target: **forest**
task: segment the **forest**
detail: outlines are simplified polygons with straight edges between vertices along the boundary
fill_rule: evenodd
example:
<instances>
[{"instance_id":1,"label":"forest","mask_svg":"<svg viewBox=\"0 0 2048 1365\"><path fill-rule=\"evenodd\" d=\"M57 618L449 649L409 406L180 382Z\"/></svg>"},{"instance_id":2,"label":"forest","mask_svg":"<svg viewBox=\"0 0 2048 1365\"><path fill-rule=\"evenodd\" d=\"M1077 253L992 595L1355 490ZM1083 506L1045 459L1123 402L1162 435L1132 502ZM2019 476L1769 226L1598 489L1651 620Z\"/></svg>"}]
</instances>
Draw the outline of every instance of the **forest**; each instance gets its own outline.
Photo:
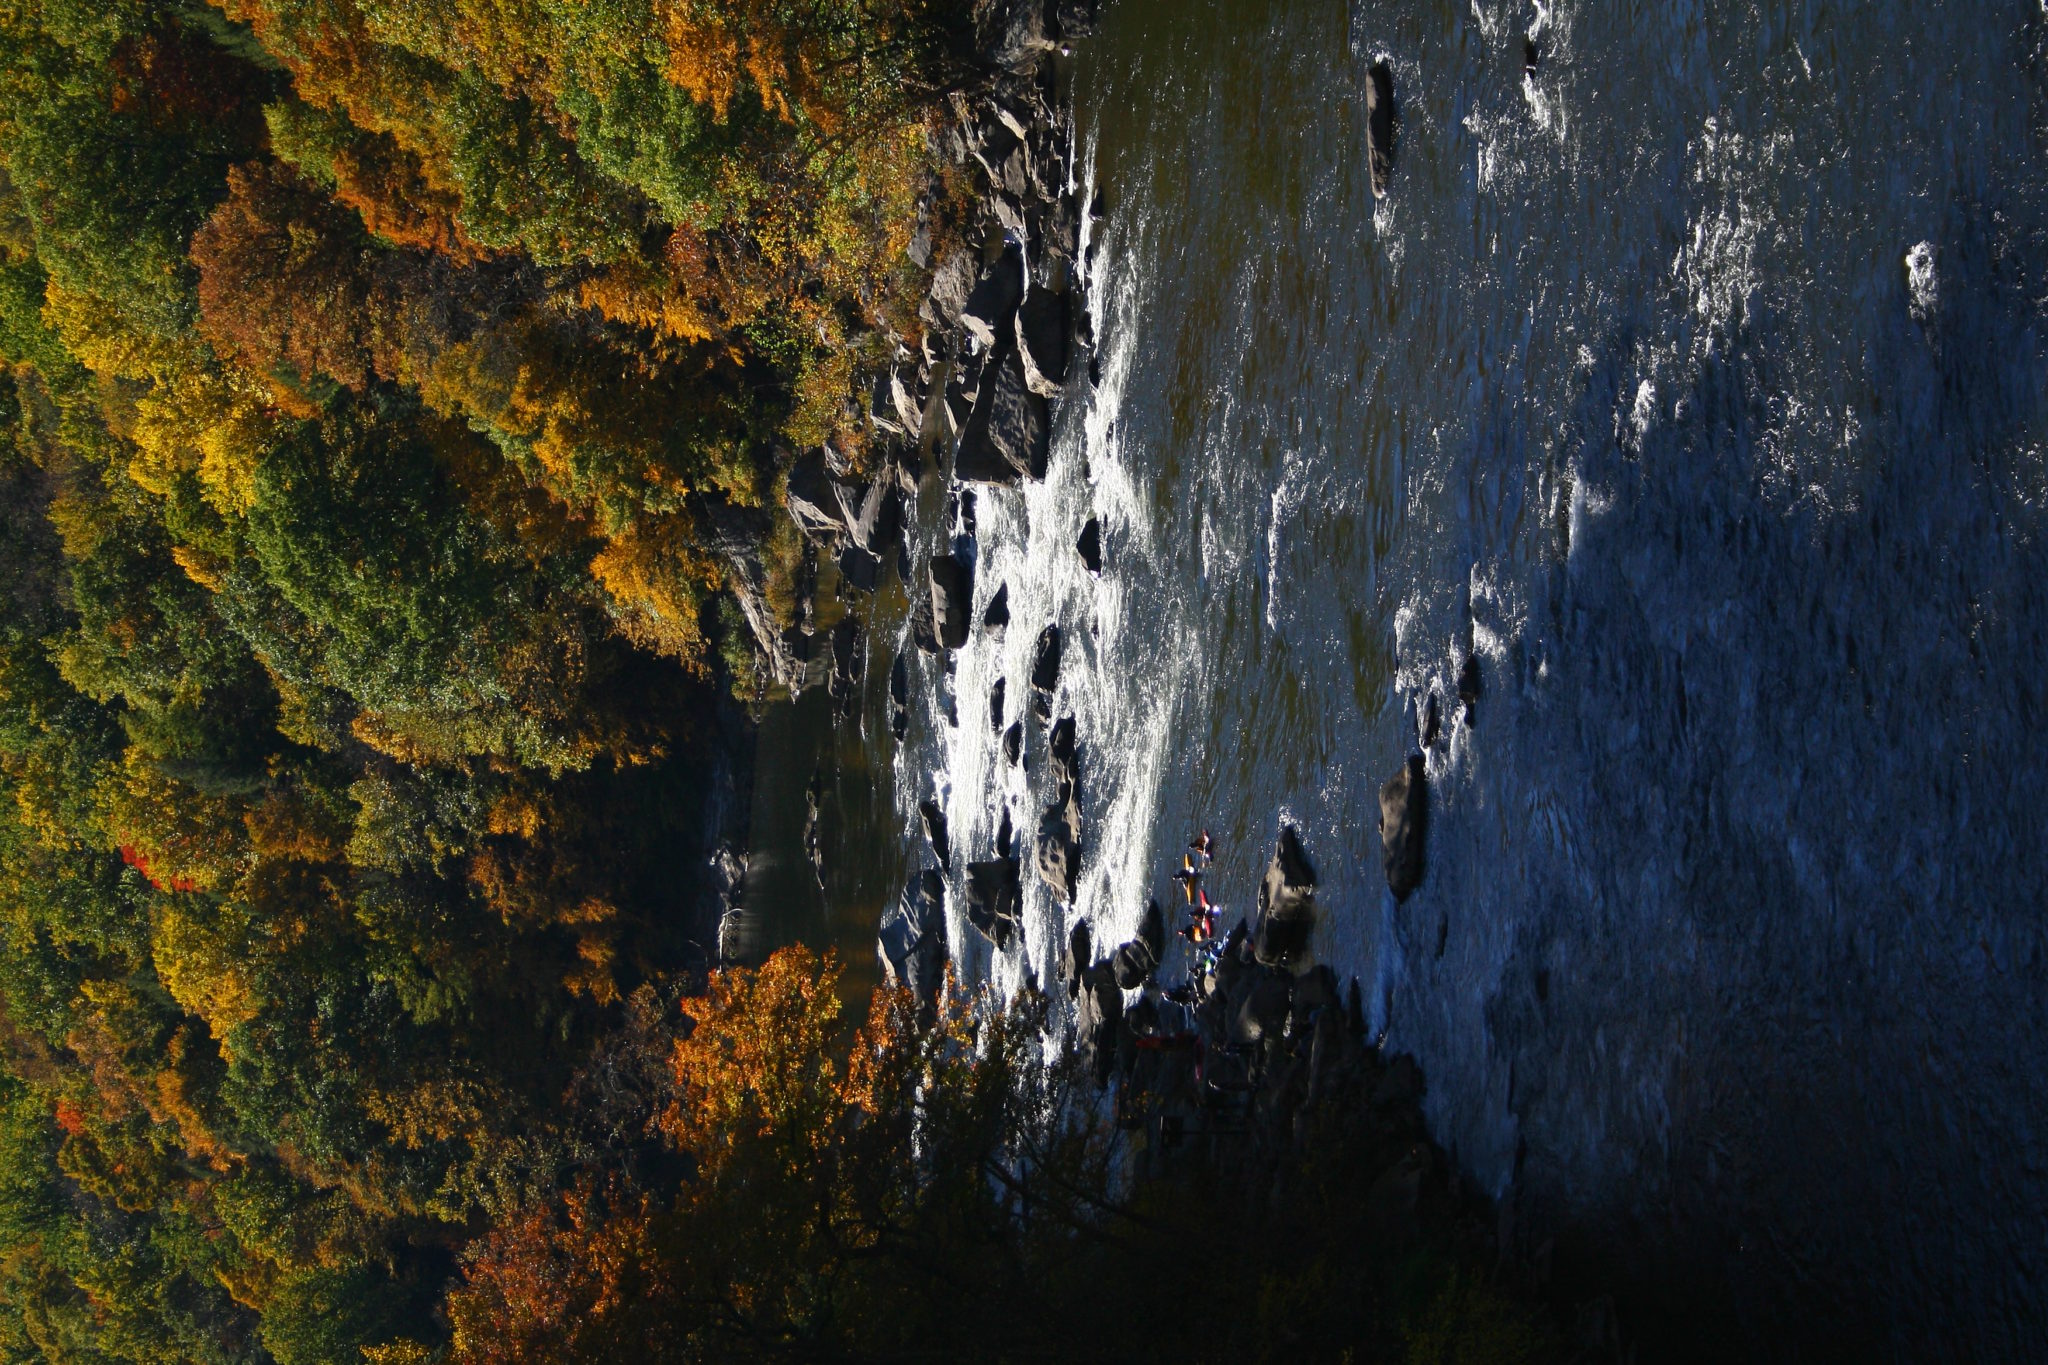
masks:
<instances>
[{"instance_id":1,"label":"forest","mask_svg":"<svg viewBox=\"0 0 2048 1365\"><path fill-rule=\"evenodd\" d=\"M0 1359L28 1361L402 1361L437 1357L483 1309L444 1306L473 1246L495 1246L552 1199L679 1150L618 1089L703 967L691 848L731 695L753 687L753 649L723 583L735 553L788 573L795 543L771 513L790 451L830 445L857 467L867 429L853 376L884 337L913 328L919 273L904 252L919 201L939 192L924 150L933 101L961 79L960 15L941 0L439 0L403 6L353 0L9 0L0 23L0 1141Z\"/></svg>"}]
</instances>

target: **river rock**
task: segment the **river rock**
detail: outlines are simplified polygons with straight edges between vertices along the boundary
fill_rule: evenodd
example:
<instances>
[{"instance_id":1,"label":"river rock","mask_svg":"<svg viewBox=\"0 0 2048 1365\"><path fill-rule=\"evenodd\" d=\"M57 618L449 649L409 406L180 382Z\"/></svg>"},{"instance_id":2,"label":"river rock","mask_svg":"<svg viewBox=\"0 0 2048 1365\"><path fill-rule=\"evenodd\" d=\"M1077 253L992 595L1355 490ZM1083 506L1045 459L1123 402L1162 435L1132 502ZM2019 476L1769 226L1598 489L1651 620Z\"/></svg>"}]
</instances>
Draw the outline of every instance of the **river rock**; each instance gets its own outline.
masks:
<instances>
[{"instance_id":1,"label":"river rock","mask_svg":"<svg viewBox=\"0 0 2048 1365\"><path fill-rule=\"evenodd\" d=\"M1384 61L1377 61L1369 70L1366 86L1367 143L1373 192L1377 198L1387 193L1392 172L1396 138L1396 110L1390 66Z\"/></svg>"},{"instance_id":2,"label":"river rock","mask_svg":"<svg viewBox=\"0 0 2048 1365\"><path fill-rule=\"evenodd\" d=\"M1015 858L1004 857L967 865L966 911L970 924L994 945L998 951L1005 951L1016 938L1020 927L1021 888L1018 862Z\"/></svg>"},{"instance_id":3,"label":"river rock","mask_svg":"<svg viewBox=\"0 0 2048 1365\"><path fill-rule=\"evenodd\" d=\"M828 694L843 705L855 701L857 684L864 671L864 633L858 619L849 612L835 627L832 633L832 667L828 682Z\"/></svg>"},{"instance_id":4,"label":"river rock","mask_svg":"<svg viewBox=\"0 0 2048 1365\"><path fill-rule=\"evenodd\" d=\"M1079 784L1078 758L1075 722L1073 716L1065 716L1054 724L1048 736L1048 752L1057 786L1065 793L1078 792Z\"/></svg>"},{"instance_id":5,"label":"river rock","mask_svg":"<svg viewBox=\"0 0 2048 1365\"><path fill-rule=\"evenodd\" d=\"M928 654L937 654L940 649L935 627L932 597L925 595L920 597L912 612L911 625L913 640L917 648Z\"/></svg>"},{"instance_id":6,"label":"river rock","mask_svg":"<svg viewBox=\"0 0 2048 1365\"><path fill-rule=\"evenodd\" d=\"M998 336L1012 331L1016 314L1025 292L1024 260L1021 248L1014 242L1007 242L997 260L986 269L959 313L960 326L986 350L993 350Z\"/></svg>"},{"instance_id":7,"label":"river rock","mask_svg":"<svg viewBox=\"0 0 2048 1365\"><path fill-rule=\"evenodd\" d=\"M924 405L917 395L915 372L900 366L891 370L889 381L889 403L898 424L909 439L915 441L921 437Z\"/></svg>"},{"instance_id":8,"label":"river rock","mask_svg":"<svg viewBox=\"0 0 2048 1365\"><path fill-rule=\"evenodd\" d=\"M967 642L971 619L972 567L954 554L932 557L928 569L931 597L933 626L938 643L947 649L957 649Z\"/></svg>"},{"instance_id":9,"label":"river rock","mask_svg":"<svg viewBox=\"0 0 2048 1365\"><path fill-rule=\"evenodd\" d=\"M835 482L834 491L840 510L840 519L852 544L878 558L893 540L900 526L900 495L894 478L878 478L866 484Z\"/></svg>"},{"instance_id":10,"label":"river rock","mask_svg":"<svg viewBox=\"0 0 2048 1365\"><path fill-rule=\"evenodd\" d=\"M942 868L950 871L950 850L947 819L943 810L935 800L928 799L921 802L918 808L922 825L927 838Z\"/></svg>"},{"instance_id":11,"label":"river rock","mask_svg":"<svg viewBox=\"0 0 2048 1365\"><path fill-rule=\"evenodd\" d=\"M1107 964L1095 964L1084 971L1077 1015L1077 1034L1082 1041L1084 1059L1089 1065L1098 1088L1106 1085L1115 1063L1124 1021L1123 994Z\"/></svg>"},{"instance_id":12,"label":"river rock","mask_svg":"<svg viewBox=\"0 0 2048 1365\"><path fill-rule=\"evenodd\" d=\"M934 331L943 331L951 327L958 319L976 285L976 269L972 254L964 248L957 248L943 255L934 271L933 282L925 303L920 308L920 314Z\"/></svg>"},{"instance_id":13,"label":"river rock","mask_svg":"<svg viewBox=\"0 0 2048 1365\"><path fill-rule=\"evenodd\" d=\"M1060 978L1069 999L1077 998L1081 989L1083 974L1092 964L1092 935L1087 919L1080 919L1071 927L1060 958Z\"/></svg>"},{"instance_id":14,"label":"river rock","mask_svg":"<svg viewBox=\"0 0 2048 1365\"><path fill-rule=\"evenodd\" d=\"M1099 518L1091 516L1085 524L1077 542L1077 549L1084 564L1091 574L1100 575L1102 568L1101 533Z\"/></svg>"},{"instance_id":15,"label":"river rock","mask_svg":"<svg viewBox=\"0 0 2048 1365\"><path fill-rule=\"evenodd\" d=\"M1002 810L999 827L995 842L996 856L1006 858L1014 857L1014 832L1010 809L1006 802Z\"/></svg>"},{"instance_id":16,"label":"river rock","mask_svg":"<svg viewBox=\"0 0 2048 1365\"><path fill-rule=\"evenodd\" d=\"M1023 721L1013 722L1005 733L1003 739L1003 749L1007 765L1017 766L1023 758L1024 732Z\"/></svg>"},{"instance_id":17,"label":"river rock","mask_svg":"<svg viewBox=\"0 0 2048 1365\"><path fill-rule=\"evenodd\" d=\"M1057 623L1046 626L1038 638L1034 651L1030 680L1030 685L1034 693L1033 706L1041 721L1049 719L1051 696L1057 685L1061 659L1061 634Z\"/></svg>"},{"instance_id":18,"label":"river rock","mask_svg":"<svg viewBox=\"0 0 2048 1365\"><path fill-rule=\"evenodd\" d=\"M908 654L899 653L892 668L890 683L891 709L891 733L899 742L906 737L909 726L908 697Z\"/></svg>"},{"instance_id":19,"label":"river rock","mask_svg":"<svg viewBox=\"0 0 2048 1365\"><path fill-rule=\"evenodd\" d=\"M1049 455L1050 414L1046 399L1029 388L1013 337L990 356L987 369L962 430L954 464L955 477L968 482L1011 484L1044 477Z\"/></svg>"},{"instance_id":20,"label":"river rock","mask_svg":"<svg viewBox=\"0 0 2048 1365\"><path fill-rule=\"evenodd\" d=\"M1424 871L1424 854L1428 809L1424 761L1420 755L1410 755L1399 772L1382 786L1380 793L1380 816L1384 869L1387 882L1397 901L1404 901L1420 884Z\"/></svg>"},{"instance_id":21,"label":"river rock","mask_svg":"<svg viewBox=\"0 0 2048 1365\"><path fill-rule=\"evenodd\" d=\"M1078 888L1081 853L1079 838L1080 819L1078 805L1069 797L1048 807L1041 818L1037 831L1034 862L1041 878L1060 899L1071 905Z\"/></svg>"},{"instance_id":22,"label":"river rock","mask_svg":"<svg viewBox=\"0 0 2048 1365\"><path fill-rule=\"evenodd\" d=\"M872 593L877 585L881 562L875 555L850 542L842 547L838 562L841 584L844 588L864 593Z\"/></svg>"},{"instance_id":23,"label":"river rock","mask_svg":"<svg viewBox=\"0 0 2048 1365\"><path fill-rule=\"evenodd\" d=\"M820 449L809 452L797 460L791 469L787 481L785 505L792 518L806 535L815 539L835 537L844 530L840 501L829 474L824 452Z\"/></svg>"},{"instance_id":24,"label":"river rock","mask_svg":"<svg viewBox=\"0 0 2048 1365\"><path fill-rule=\"evenodd\" d=\"M929 869L909 881L902 895L880 925L876 947L892 985L910 989L922 1002L934 999L943 981L946 953L943 881L937 872Z\"/></svg>"},{"instance_id":25,"label":"river rock","mask_svg":"<svg viewBox=\"0 0 2048 1365\"><path fill-rule=\"evenodd\" d=\"M1254 966L1243 983L1230 1019L1230 1041L1241 1046L1253 1045L1278 1036L1284 1031L1289 1014L1292 979L1289 974L1268 967Z\"/></svg>"},{"instance_id":26,"label":"river rock","mask_svg":"<svg viewBox=\"0 0 2048 1365\"><path fill-rule=\"evenodd\" d=\"M1006 689L1006 679L999 678L992 686L989 699L989 712L991 729L999 735L1003 727L1003 713Z\"/></svg>"},{"instance_id":27,"label":"river rock","mask_svg":"<svg viewBox=\"0 0 2048 1365\"><path fill-rule=\"evenodd\" d=\"M1137 936L1116 949L1109 960L1118 985L1124 989L1137 989L1150 980L1163 958L1165 935L1164 914L1155 899L1149 902Z\"/></svg>"},{"instance_id":28,"label":"river rock","mask_svg":"<svg viewBox=\"0 0 2048 1365\"><path fill-rule=\"evenodd\" d=\"M1015 325L1017 351L1027 386L1033 393L1048 399L1060 396L1067 375L1071 326L1067 293L1047 288L1031 290L1017 311Z\"/></svg>"},{"instance_id":29,"label":"river rock","mask_svg":"<svg viewBox=\"0 0 2048 1365\"><path fill-rule=\"evenodd\" d=\"M1315 921L1314 874L1293 826L1283 826L1276 852L1259 886L1257 918L1251 934L1256 958L1261 965L1295 971L1306 965Z\"/></svg>"},{"instance_id":30,"label":"river rock","mask_svg":"<svg viewBox=\"0 0 2048 1365\"><path fill-rule=\"evenodd\" d=\"M994 640L999 642L1004 638L1010 617L1007 596L1007 583L1001 583L985 609L982 620L983 630Z\"/></svg>"}]
</instances>

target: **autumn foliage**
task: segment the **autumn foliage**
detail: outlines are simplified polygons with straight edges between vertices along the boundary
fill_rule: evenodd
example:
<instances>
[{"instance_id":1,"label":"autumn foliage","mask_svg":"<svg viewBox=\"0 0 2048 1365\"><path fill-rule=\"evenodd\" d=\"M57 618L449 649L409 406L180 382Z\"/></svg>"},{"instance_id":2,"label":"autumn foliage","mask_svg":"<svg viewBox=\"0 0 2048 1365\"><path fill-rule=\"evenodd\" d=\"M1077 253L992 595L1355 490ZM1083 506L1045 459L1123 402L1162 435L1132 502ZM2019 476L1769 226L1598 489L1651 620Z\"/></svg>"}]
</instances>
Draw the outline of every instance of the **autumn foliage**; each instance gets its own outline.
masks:
<instances>
[{"instance_id":1,"label":"autumn foliage","mask_svg":"<svg viewBox=\"0 0 2048 1365\"><path fill-rule=\"evenodd\" d=\"M767 502L793 445L838 433L853 452L862 420L843 355L901 302L930 101L951 80L953 7L905 0L777 6L568 0L87 5L28 0L0 12L0 1360L296 1362L427 1359L444 1348L443 1292L475 1234L664 1142L650 1114L620 1120L594 1080L657 999L664 1015L705 969L701 864L710 804L734 763L731 661L751 647L718 624L738 537L703 533ZM602 1180L554 1218L614 1238L624 1226Z\"/></svg>"}]
</instances>

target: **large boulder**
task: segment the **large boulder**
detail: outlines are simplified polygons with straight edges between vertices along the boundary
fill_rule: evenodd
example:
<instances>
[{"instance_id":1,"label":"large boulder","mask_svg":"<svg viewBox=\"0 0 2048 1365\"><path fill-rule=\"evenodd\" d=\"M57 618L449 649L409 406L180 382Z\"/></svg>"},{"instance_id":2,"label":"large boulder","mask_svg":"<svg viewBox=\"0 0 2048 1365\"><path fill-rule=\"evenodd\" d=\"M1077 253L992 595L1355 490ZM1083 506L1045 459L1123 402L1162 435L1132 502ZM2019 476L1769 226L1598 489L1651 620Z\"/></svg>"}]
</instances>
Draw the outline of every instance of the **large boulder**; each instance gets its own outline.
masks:
<instances>
[{"instance_id":1,"label":"large boulder","mask_svg":"<svg viewBox=\"0 0 2048 1365\"><path fill-rule=\"evenodd\" d=\"M943 810L935 800L928 799L921 802L918 808L921 822L927 838L942 868L950 871L950 848L947 819Z\"/></svg>"},{"instance_id":2,"label":"large boulder","mask_svg":"<svg viewBox=\"0 0 2048 1365\"><path fill-rule=\"evenodd\" d=\"M881 562L875 555L850 542L842 547L838 562L841 583L844 588L864 593L872 593L877 586Z\"/></svg>"},{"instance_id":3,"label":"large boulder","mask_svg":"<svg viewBox=\"0 0 2048 1365\"><path fill-rule=\"evenodd\" d=\"M1024 297L1025 285L1023 252L1015 242L1007 242L998 259L984 271L960 312L959 321L964 330L985 350L994 350L998 337L1012 332L1015 316ZM1017 141L1010 137L1012 147Z\"/></svg>"},{"instance_id":4,"label":"large boulder","mask_svg":"<svg viewBox=\"0 0 2048 1365\"><path fill-rule=\"evenodd\" d=\"M1390 68L1385 61L1378 61L1370 68L1366 85L1367 142L1372 188L1376 198L1387 193L1392 172L1397 130L1396 109Z\"/></svg>"},{"instance_id":5,"label":"large boulder","mask_svg":"<svg viewBox=\"0 0 2048 1365\"><path fill-rule=\"evenodd\" d=\"M1384 871L1388 885L1397 901L1404 901L1419 885L1424 875L1424 850L1428 813L1427 788L1424 761L1420 755L1410 755L1399 772L1382 786L1380 793L1380 821Z\"/></svg>"},{"instance_id":6,"label":"large boulder","mask_svg":"<svg viewBox=\"0 0 2048 1365\"><path fill-rule=\"evenodd\" d=\"M1092 935L1087 919L1080 919L1071 927L1061 955L1059 967L1060 979L1070 1000L1076 998L1081 990L1083 974L1093 963Z\"/></svg>"},{"instance_id":7,"label":"large boulder","mask_svg":"<svg viewBox=\"0 0 2048 1365\"><path fill-rule=\"evenodd\" d=\"M1254 968L1252 976L1242 988L1230 1021L1231 1041L1240 1045L1256 1044L1279 1035L1284 1031L1289 1016L1292 979L1288 974L1268 968L1264 970Z\"/></svg>"},{"instance_id":8,"label":"large boulder","mask_svg":"<svg viewBox=\"0 0 2048 1365\"><path fill-rule=\"evenodd\" d=\"M878 558L893 540L900 526L900 491L894 478L879 478L869 483L834 482L834 490L840 511L840 519L852 544Z\"/></svg>"},{"instance_id":9,"label":"large boulder","mask_svg":"<svg viewBox=\"0 0 2048 1365\"><path fill-rule=\"evenodd\" d=\"M992 67L1016 72L1035 62L1054 46L1048 30L1045 0L975 0L969 11L977 54Z\"/></svg>"},{"instance_id":10,"label":"large boulder","mask_svg":"<svg viewBox=\"0 0 2048 1365\"><path fill-rule=\"evenodd\" d=\"M943 881L937 872L927 869L908 883L898 901L884 917L878 933L878 952L891 984L912 990L922 1002L934 999L943 980L946 952Z\"/></svg>"},{"instance_id":11,"label":"large boulder","mask_svg":"<svg viewBox=\"0 0 2048 1365\"><path fill-rule=\"evenodd\" d=\"M921 436L924 406L917 393L915 373L906 367L898 367L891 370L889 382L889 401L897 422L909 438L914 441Z\"/></svg>"},{"instance_id":12,"label":"large boulder","mask_svg":"<svg viewBox=\"0 0 2048 1365\"><path fill-rule=\"evenodd\" d=\"M1108 965L1104 963L1089 967L1083 972L1077 1019L1077 1034L1081 1040L1084 1059L1089 1063L1098 1087L1105 1085L1114 1067L1124 1023L1123 995Z\"/></svg>"},{"instance_id":13,"label":"large boulder","mask_svg":"<svg viewBox=\"0 0 2048 1365\"><path fill-rule=\"evenodd\" d=\"M954 476L965 482L1008 484L1044 477L1049 457L1050 413L1046 398L1030 390L1013 338L1008 340L989 356L955 451Z\"/></svg>"},{"instance_id":14,"label":"large boulder","mask_svg":"<svg viewBox=\"0 0 2048 1365\"><path fill-rule=\"evenodd\" d=\"M1040 397L1053 398L1060 394L1067 376L1071 325L1067 293L1045 288L1031 290L1018 309L1015 321L1016 345L1027 387Z\"/></svg>"},{"instance_id":15,"label":"large boulder","mask_svg":"<svg viewBox=\"0 0 2048 1365\"><path fill-rule=\"evenodd\" d=\"M799 458L792 467L788 476L785 504L790 515L802 532L813 539L824 539L837 536L844 531L843 512L838 492L831 478L823 449L816 449Z\"/></svg>"},{"instance_id":16,"label":"large boulder","mask_svg":"<svg viewBox=\"0 0 2048 1365\"><path fill-rule=\"evenodd\" d=\"M1256 960L1265 966L1295 971L1307 966L1316 913L1314 898L1315 876L1293 826L1283 827L1275 854L1261 882L1258 894L1258 915L1251 934Z\"/></svg>"},{"instance_id":17,"label":"large boulder","mask_svg":"<svg viewBox=\"0 0 2048 1365\"><path fill-rule=\"evenodd\" d=\"M1119 986L1125 989L1136 989L1149 981L1163 959L1166 939L1166 925L1164 913L1156 900L1150 900L1141 921L1137 936L1119 947L1111 956L1110 964Z\"/></svg>"},{"instance_id":18,"label":"large boulder","mask_svg":"<svg viewBox=\"0 0 2048 1365\"><path fill-rule=\"evenodd\" d=\"M1078 803L1069 798L1051 804L1041 817L1036 836L1034 862L1041 878L1060 899L1071 905L1077 892L1081 857L1080 834L1080 818Z\"/></svg>"},{"instance_id":19,"label":"large boulder","mask_svg":"<svg viewBox=\"0 0 2048 1365\"><path fill-rule=\"evenodd\" d=\"M935 269L931 290L919 313L937 332L951 327L958 319L976 285L976 269L972 256L966 249L955 249L943 256Z\"/></svg>"},{"instance_id":20,"label":"large boulder","mask_svg":"<svg viewBox=\"0 0 2048 1365\"><path fill-rule=\"evenodd\" d=\"M931 596L933 629L938 643L946 649L958 649L967 642L971 619L973 573L971 565L952 554L932 557L928 570Z\"/></svg>"},{"instance_id":21,"label":"large boulder","mask_svg":"<svg viewBox=\"0 0 2048 1365\"><path fill-rule=\"evenodd\" d=\"M966 911L969 923L1000 951L1006 950L1019 934L1020 924L1021 888L1019 862L1013 857L1002 857L983 862L971 863L967 866Z\"/></svg>"}]
</instances>

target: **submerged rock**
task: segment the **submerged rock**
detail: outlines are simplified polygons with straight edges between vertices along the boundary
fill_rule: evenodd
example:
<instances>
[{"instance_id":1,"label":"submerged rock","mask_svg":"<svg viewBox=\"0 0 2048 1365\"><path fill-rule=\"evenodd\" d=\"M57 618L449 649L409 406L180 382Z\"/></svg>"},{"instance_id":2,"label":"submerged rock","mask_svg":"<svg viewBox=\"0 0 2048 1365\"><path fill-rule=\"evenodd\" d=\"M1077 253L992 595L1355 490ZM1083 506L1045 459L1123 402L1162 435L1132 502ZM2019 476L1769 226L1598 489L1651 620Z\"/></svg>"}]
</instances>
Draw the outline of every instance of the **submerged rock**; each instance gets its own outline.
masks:
<instances>
[{"instance_id":1,"label":"submerged rock","mask_svg":"<svg viewBox=\"0 0 2048 1365\"><path fill-rule=\"evenodd\" d=\"M1424 846L1428 813L1425 768L1421 755L1410 755L1399 772L1380 789L1380 817L1384 869L1387 882L1397 901L1403 901L1420 885L1424 870Z\"/></svg>"},{"instance_id":2,"label":"submerged rock","mask_svg":"<svg viewBox=\"0 0 2048 1365\"><path fill-rule=\"evenodd\" d=\"M1387 194L1393 167L1397 130L1397 115L1390 68L1385 61L1378 61L1369 70L1366 88L1367 143L1373 192L1377 198Z\"/></svg>"},{"instance_id":3,"label":"submerged rock","mask_svg":"<svg viewBox=\"0 0 2048 1365\"><path fill-rule=\"evenodd\" d=\"M945 649L957 649L967 642L970 624L973 574L971 566L954 555L934 556L930 562L928 572L931 596L933 625L937 640Z\"/></svg>"},{"instance_id":4,"label":"submerged rock","mask_svg":"<svg viewBox=\"0 0 2048 1365\"><path fill-rule=\"evenodd\" d=\"M1465 718L1468 725L1473 723L1476 705L1482 689L1480 668L1477 653L1468 653L1465 657L1458 676L1457 685L1458 696L1465 709Z\"/></svg>"},{"instance_id":5,"label":"submerged rock","mask_svg":"<svg viewBox=\"0 0 2048 1365\"><path fill-rule=\"evenodd\" d=\"M950 850L947 819L943 810L934 800L928 799L919 803L919 815L926 836L942 868L950 871Z\"/></svg>"},{"instance_id":6,"label":"submerged rock","mask_svg":"<svg viewBox=\"0 0 2048 1365\"><path fill-rule=\"evenodd\" d=\"M1086 522L1077 542L1077 550L1090 573L1099 575L1102 570L1101 534L1099 518L1092 516Z\"/></svg>"},{"instance_id":7,"label":"submerged rock","mask_svg":"<svg viewBox=\"0 0 2048 1365\"><path fill-rule=\"evenodd\" d=\"M999 734L1003 727L1003 717L1006 689L1006 679L998 678L991 688L989 700L989 712L991 729Z\"/></svg>"}]
</instances>

